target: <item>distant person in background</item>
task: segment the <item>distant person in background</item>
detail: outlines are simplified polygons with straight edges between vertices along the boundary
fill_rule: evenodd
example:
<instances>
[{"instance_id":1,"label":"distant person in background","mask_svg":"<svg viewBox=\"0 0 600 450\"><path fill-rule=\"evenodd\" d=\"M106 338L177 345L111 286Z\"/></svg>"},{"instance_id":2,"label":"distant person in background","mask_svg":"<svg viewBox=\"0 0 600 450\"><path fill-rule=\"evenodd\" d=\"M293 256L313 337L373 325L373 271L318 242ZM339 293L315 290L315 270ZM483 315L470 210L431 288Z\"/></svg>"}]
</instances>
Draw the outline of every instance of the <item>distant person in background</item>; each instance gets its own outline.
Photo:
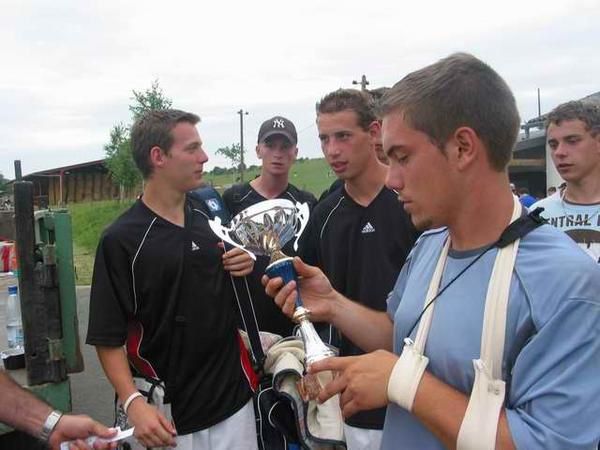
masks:
<instances>
[{"instance_id":1,"label":"distant person in background","mask_svg":"<svg viewBox=\"0 0 600 450\"><path fill-rule=\"evenodd\" d=\"M372 100L367 93L351 89L340 89L326 95L317 105L317 126L323 154L338 178L339 186L319 202L312 215L301 243L301 257L309 264L320 267L336 289L344 295L378 311L386 311L386 300L417 236L416 231L398 198L398 193L385 186L388 169L377 157L375 146L381 143L380 123L374 113ZM386 409L364 411L346 418L345 433L348 449L379 449ZM345 336L338 337L338 331L326 325L320 334L331 344L339 346L341 356L361 355L365 351Z\"/></svg>"},{"instance_id":2,"label":"distant person in background","mask_svg":"<svg viewBox=\"0 0 600 450\"><path fill-rule=\"evenodd\" d=\"M523 187L518 189L518 198L522 205L528 208L538 200L535 197L531 196L528 189Z\"/></svg>"},{"instance_id":3,"label":"distant person in background","mask_svg":"<svg viewBox=\"0 0 600 450\"><path fill-rule=\"evenodd\" d=\"M232 216L257 203L271 199L285 199L293 202L308 203L310 210L316 203L316 198L309 192L301 190L289 182L289 175L298 153L296 128L290 120L281 116L276 116L264 121L259 130L256 151L257 156L262 162L260 175L251 181L246 183L233 186L225 191L223 195L223 201ZM274 333L284 337L292 334L295 325L289 318L285 316L266 294L260 280L269 261L267 256L258 256L253 272L248 277L250 293L258 324L259 330ZM295 255L292 240L283 249L285 254L291 256Z\"/></svg>"},{"instance_id":4,"label":"distant person in background","mask_svg":"<svg viewBox=\"0 0 600 450\"><path fill-rule=\"evenodd\" d=\"M38 438L45 442L53 449L59 449L61 442L72 441L70 450L78 449L82 450L92 448L83 441L87 438L93 436L104 438L109 438L115 435L116 431L111 430L87 416L81 415L62 414L13 381L4 370L0 369L0 415L0 422ZM106 443L96 442L93 448L97 449L104 448L116 448L116 443Z\"/></svg>"},{"instance_id":5,"label":"distant person in background","mask_svg":"<svg viewBox=\"0 0 600 450\"><path fill-rule=\"evenodd\" d=\"M546 125L546 138L553 162L560 175L565 181L565 186L560 188L559 193L537 202L532 206L545 208L542 216L548 219L551 224L564 231L571 237L596 261L600 264L600 106L579 101L571 101L558 106L548 114Z\"/></svg>"}]
</instances>

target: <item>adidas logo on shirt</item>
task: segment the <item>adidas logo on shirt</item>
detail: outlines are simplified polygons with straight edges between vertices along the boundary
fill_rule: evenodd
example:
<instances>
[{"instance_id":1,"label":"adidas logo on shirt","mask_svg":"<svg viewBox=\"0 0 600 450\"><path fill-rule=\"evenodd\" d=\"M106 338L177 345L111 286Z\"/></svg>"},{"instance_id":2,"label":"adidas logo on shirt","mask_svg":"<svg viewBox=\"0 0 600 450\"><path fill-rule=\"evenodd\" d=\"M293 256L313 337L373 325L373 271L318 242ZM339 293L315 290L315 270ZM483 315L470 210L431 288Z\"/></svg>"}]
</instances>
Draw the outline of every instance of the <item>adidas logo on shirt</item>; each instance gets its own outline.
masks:
<instances>
[{"instance_id":1,"label":"adidas logo on shirt","mask_svg":"<svg viewBox=\"0 0 600 450\"><path fill-rule=\"evenodd\" d=\"M367 222L364 226L361 232L363 234L367 233L371 233L375 232L375 228L372 226L370 222Z\"/></svg>"},{"instance_id":2,"label":"adidas logo on shirt","mask_svg":"<svg viewBox=\"0 0 600 450\"><path fill-rule=\"evenodd\" d=\"M199 246L193 241L192 242L191 249L192 251L196 251L199 250Z\"/></svg>"}]
</instances>

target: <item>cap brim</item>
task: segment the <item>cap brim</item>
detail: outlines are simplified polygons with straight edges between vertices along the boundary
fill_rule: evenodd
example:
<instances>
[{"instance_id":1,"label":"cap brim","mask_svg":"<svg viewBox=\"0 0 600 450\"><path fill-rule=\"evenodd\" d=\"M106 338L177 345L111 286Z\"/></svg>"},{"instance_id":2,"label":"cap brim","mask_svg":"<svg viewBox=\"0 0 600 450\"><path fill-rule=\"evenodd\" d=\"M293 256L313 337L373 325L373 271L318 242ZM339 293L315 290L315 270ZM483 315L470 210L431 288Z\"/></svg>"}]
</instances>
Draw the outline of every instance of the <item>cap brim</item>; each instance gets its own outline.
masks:
<instances>
[{"instance_id":1,"label":"cap brim","mask_svg":"<svg viewBox=\"0 0 600 450\"><path fill-rule=\"evenodd\" d=\"M259 142L259 143L263 143L270 137L278 135L285 137L291 144L295 145L297 144L297 140L293 138L293 136L288 132L281 130L271 130L264 134Z\"/></svg>"}]
</instances>

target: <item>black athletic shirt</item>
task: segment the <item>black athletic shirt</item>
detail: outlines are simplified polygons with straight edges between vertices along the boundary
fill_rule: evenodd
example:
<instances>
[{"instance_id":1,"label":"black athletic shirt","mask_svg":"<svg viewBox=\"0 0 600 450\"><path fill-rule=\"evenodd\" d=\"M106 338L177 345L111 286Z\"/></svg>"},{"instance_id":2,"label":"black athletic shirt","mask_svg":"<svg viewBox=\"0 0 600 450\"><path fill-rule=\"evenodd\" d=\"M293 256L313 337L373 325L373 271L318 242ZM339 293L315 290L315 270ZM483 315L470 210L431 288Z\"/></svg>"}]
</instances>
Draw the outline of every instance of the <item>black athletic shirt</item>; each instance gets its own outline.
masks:
<instances>
[{"instance_id":1,"label":"black athletic shirt","mask_svg":"<svg viewBox=\"0 0 600 450\"><path fill-rule=\"evenodd\" d=\"M249 401L251 392L244 370L230 279L222 264L222 250L216 245L220 240L210 231L203 205L187 198L184 227L180 227L158 216L139 200L104 232L97 250L92 284L87 344L101 346L126 346L130 363L138 373L163 380L167 380L170 364L176 364L177 387L172 404L172 413L179 434L186 434L210 427L231 416ZM178 353L172 358L169 351L174 329L175 310L177 301L186 320L182 336L182 348L171 350Z\"/></svg>"},{"instance_id":2,"label":"black athletic shirt","mask_svg":"<svg viewBox=\"0 0 600 450\"><path fill-rule=\"evenodd\" d=\"M248 276L249 287L258 323L259 330L274 333L285 337L291 335L295 324L281 312L274 302L272 298L267 295L260 281L269 262L269 258L264 256L258 256L252 274ZM251 187L250 182L233 186L225 191L223 195L223 200L227 208L233 216L256 203L268 200ZM314 195L308 192L300 190L289 183L286 189L276 198L291 200L292 202L308 203L310 210L312 210L316 202ZM297 253L293 249L293 239L283 247L283 252L289 256L293 256Z\"/></svg>"},{"instance_id":3,"label":"black athletic shirt","mask_svg":"<svg viewBox=\"0 0 600 450\"><path fill-rule=\"evenodd\" d=\"M386 300L415 241L418 234L394 191L384 187L371 203L366 207L361 206L350 197L343 186L330 193L318 203L313 212L301 243L300 256L309 264L319 266L327 276L334 288L347 297L376 310L386 311ZM382 429L385 416L385 407L377 410L361 412L345 420L349 425L362 428ZM345 356L365 353L342 335L340 342L331 342L340 346L340 355Z\"/></svg>"},{"instance_id":4,"label":"black athletic shirt","mask_svg":"<svg viewBox=\"0 0 600 450\"><path fill-rule=\"evenodd\" d=\"M324 200L328 195L343 187L344 183L345 183L343 179L339 178L337 178L327 189L322 192L318 200L318 202L320 202Z\"/></svg>"}]
</instances>

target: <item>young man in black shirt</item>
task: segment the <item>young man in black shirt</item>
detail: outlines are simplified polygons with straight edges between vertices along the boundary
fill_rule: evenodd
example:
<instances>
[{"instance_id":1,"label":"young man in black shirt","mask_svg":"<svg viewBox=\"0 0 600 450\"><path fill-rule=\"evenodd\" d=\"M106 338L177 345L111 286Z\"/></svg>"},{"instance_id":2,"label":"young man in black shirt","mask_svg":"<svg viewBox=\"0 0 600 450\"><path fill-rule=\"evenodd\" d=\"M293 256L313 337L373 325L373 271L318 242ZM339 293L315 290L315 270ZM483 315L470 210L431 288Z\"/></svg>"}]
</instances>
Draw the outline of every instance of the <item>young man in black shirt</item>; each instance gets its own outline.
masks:
<instances>
[{"instance_id":1,"label":"young man in black shirt","mask_svg":"<svg viewBox=\"0 0 600 450\"><path fill-rule=\"evenodd\" d=\"M241 350L237 328L230 276L244 276L252 270L252 261L246 253L236 249L224 253L219 240L209 228L203 204L194 202L186 193L198 187L201 181L203 165L208 159L195 126L199 120L196 115L176 110L150 111L136 121L131 132L131 142L134 159L145 180L144 195L105 231L98 246L92 285L87 343L96 346L99 358L125 409L139 443L148 447L176 446L180 449L257 448L249 378L247 353ZM171 399L171 411L174 424L154 406L140 398L131 373L136 375L165 382Z\"/></svg>"},{"instance_id":2,"label":"young man in black shirt","mask_svg":"<svg viewBox=\"0 0 600 450\"><path fill-rule=\"evenodd\" d=\"M373 111L371 98L365 92L349 89L340 89L325 96L317 105L317 125L323 152L329 165L342 182L341 186L331 192L320 201L313 212L301 243L301 257L309 264L319 266L327 276L336 290L376 310L385 311L387 295L391 290L417 235L395 192L385 186L388 167L378 160L375 146L380 142L380 126ZM386 409L381 409L357 413L346 420L345 434L349 449L379 449ZM335 330L330 327L326 330L320 330L322 337L339 346L341 357L365 353L344 336L337 337Z\"/></svg>"},{"instance_id":3,"label":"young man in black shirt","mask_svg":"<svg viewBox=\"0 0 600 450\"><path fill-rule=\"evenodd\" d=\"M289 183L289 174L298 152L297 143L297 134L294 124L283 116L275 116L262 124L259 130L256 151L258 158L262 160L261 174L253 180L247 183L233 186L224 192L223 199L226 206L232 215L236 215L241 211L257 203L270 199L287 199L293 202L308 203L310 210L315 205L316 199L313 194L301 190ZM252 302L256 315L259 330L270 332L283 336L291 335L295 324L286 317L266 294L260 280L269 261L267 257L258 256L253 273L248 278L248 285ZM289 256L295 255L293 248L293 242L289 242L283 249L284 253Z\"/></svg>"}]
</instances>

